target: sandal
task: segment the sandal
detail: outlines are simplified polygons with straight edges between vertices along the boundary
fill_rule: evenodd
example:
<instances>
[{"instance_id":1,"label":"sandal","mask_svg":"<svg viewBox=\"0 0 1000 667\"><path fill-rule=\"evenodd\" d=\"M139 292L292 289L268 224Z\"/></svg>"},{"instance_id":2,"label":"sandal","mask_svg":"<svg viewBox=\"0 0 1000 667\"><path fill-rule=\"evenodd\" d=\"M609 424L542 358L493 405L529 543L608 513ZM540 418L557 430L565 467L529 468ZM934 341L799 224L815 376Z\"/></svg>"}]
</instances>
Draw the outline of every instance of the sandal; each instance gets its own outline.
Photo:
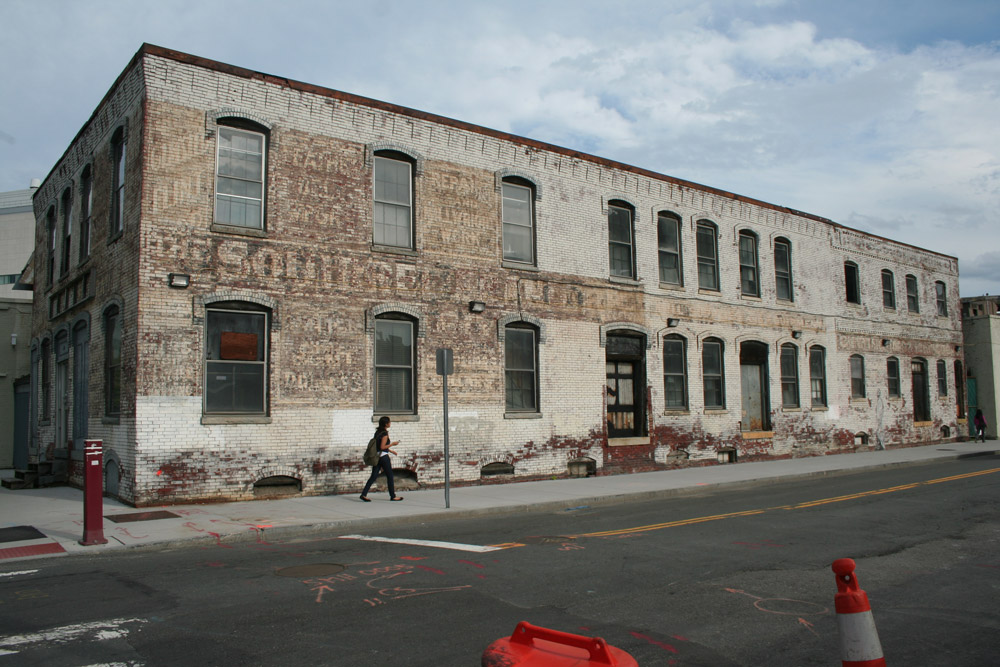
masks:
<instances>
[{"instance_id":1,"label":"sandal","mask_svg":"<svg viewBox=\"0 0 1000 667\"><path fill-rule=\"evenodd\" d=\"M390 501L402 501L404 497L400 496L395 496L397 497L390 498Z\"/></svg>"},{"instance_id":2,"label":"sandal","mask_svg":"<svg viewBox=\"0 0 1000 667\"><path fill-rule=\"evenodd\" d=\"M360 500L364 502L371 502L371 500L365 496L360 496Z\"/></svg>"}]
</instances>

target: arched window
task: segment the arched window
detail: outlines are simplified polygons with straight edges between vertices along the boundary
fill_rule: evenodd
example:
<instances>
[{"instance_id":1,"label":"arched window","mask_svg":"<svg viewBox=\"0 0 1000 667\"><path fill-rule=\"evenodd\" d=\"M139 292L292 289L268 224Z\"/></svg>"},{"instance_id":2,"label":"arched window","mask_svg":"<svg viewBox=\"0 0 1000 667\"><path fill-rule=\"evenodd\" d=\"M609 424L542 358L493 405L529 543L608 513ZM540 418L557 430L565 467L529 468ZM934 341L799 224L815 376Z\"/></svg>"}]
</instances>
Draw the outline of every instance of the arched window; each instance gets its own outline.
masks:
<instances>
[{"instance_id":1,"label":"arched window","mask_svg":"<svg viewBox=\"0 0 1000 667\"><path fill-rule=\"evenodd\" d=\"M634 210L628 203L618 200L612 200L608 205L609 255L610 275L614 277L635 278L634 215Z\"/></svg>"},{"instance_id":2,"label":"arched window","mask_svg":"<svg viewBox=\"0 0 1000 667\"><path fill-rule=\"evenodd\" d=\"M864 359L862 355L852 355L849 360L850 364L851 382L851 399L857 399L864 398L866 394Z\"/></svg>"},{"instance_id":3,"label":"arched window","mask_svg":"<svg viewBox=\"0 0 1000 667\"><path fill-rule=\"evenodd\" d=\"M844 263L846 298L847 303L860 304L861 302L860 277L858 265L849 261Z\"/></svg>"},{"instance_id":4,"label":"arched window","mask_svg":"<svg viewBox=\"0 0 1000 667\"><path fill-rule=\"evenodd\" d=\"M702 343L702 365L704 392L704 406L708 409L725 409L724 364L723 359L724 343L718 338L709 338Z\"/></svg>"},{"instance_id":5,"label":"arched window","mask_svg":"<svg viewBox=\"0 0 1000 667\"><path fill-rule=\"evenodd\" d=\"M936 300L937 312L938 316L944 317L948 317L947 296L947 289L945 283L938 280L935 284Z\"/></svg>"},{"instance_id":6,"label":"arched window","mask_svg":"<svg viewBox=\"0 0 1000 667\"><path fill-rule=\"evenodd\" d=\"M791 244L789 240L784 238L777 238L774 243L774 255L776 290L776 295L777 299L782 300L792 301L793 299L791 260Z\"/></svg>"},{"instance_id":7,"label":"arched window","mask_svg":"<svg viewBox=\"0 0 1000 667\"><path fill-rule=\"evenodd\" d=\"M262 306L247 302L214 302L206 307L206 331L204 409L205 414L266 415L267 411L269 364L269 349L270 311Z\"/></svg>"},{"instance_id":8,"label":"arched window","mask_svg":"<svg viewBox=\"0 0 1000 667\"><path fill-rule=\"evenodd\" d=\"M414 165L411 157L398 151L384 150L375 153L373 158L374 212L373 243L377 245L398 248L411 249L415 248L413 217L413 179Z\"/></svg>"},{"instance_id":9,"label":"arched window","mask_svg":"<svg viewBox=\"0 0 1000 667\"><path fill-rule=\"evenodd\" d=\"M698 268L699 288L714 291L719 291L718 248L717 228L714 224L706 220L700 220L697 225L696 238Z\"/></svg>"},{"instance_id":10,"label":"arched window","mask_svg":"<svg viewBox=\"0 0 1000 667\"><path fill-rule=\"evenodd\" d=\"M664 337L664 373L665 407L669 409L686 409L688 406L686 340L678 335L672 334Z\"/></svg>"},{"instance_id":11,"label":"arched window","mask_svg":"<svg viewBox=\"0 0 1000 667\"><path fill-rule=\"evenodd\" d=\"M786 408L796 408L800 406L799 392L797 347L789 343L781 345L780 356L780 365L782 396L782 406Z\"/></svg>"},{"instance_id":12,"label":"arched window","mask_svg":"<svg viewBox=\"0 0 1000 667\"><path fill-rule=\"evenodd\" d=\"M116 304L105 309L103 317L104 351L104 415L110 417L118 417L121 411L122 367L122 321L120 309Z\"/></svg>"},{"instance_id":13,"label":"arched window","mask_svg":"<svg viewBox=\"0 0 1000 667\"><path fill-rule=\"evenodd\" d=\"M899 367L899 360L895 357L889 357L887 360L887 388L889 397L893 398L897 398L901 396L901 389Z\"/></svg>"},{"instance_id":14,"label":"arched window","mask_svg":"<svg viewBox=\"0 0 1000 667\"><path fill-rule=\"evenodd\" d=\"M914 358L911 363L911 376L913 400L913 413L915 422L927 422L931 420L928 373L928 369L926 360L919 358Z\"/></svg>"},{"instance_id":15,"label":"arched window","mask_svg":"<svg viewBox=\"0 0 1000 667\"><path fill-rule=\"evenodd\" d=\"M955 360L954 365L954 376L956 397L957 409L957 417L960 419L966 418L965 397L965 386L966 380L962 362L959 360Z\"/></svg>"},{"instance_id":16,"label":"arched window","mask_svg":"<svg viewBox=\"0 0 1000 667\"><path fill-rule=\"evenodd\" d=\"M885 269L881 271L882 284L883 306L887 309L896 309L894 278L892 271Z\"/></svg>"},{"instance_id":17,"label":"arched window","mask_svg":"<svg viewBox=\"0 0 1000 667\"><path fill-rule=\"evenodd\" d=\"M535 209L535 186L524 178L506 177L502 182L503 260L535 265L535 235L534 231Z\"/></svg>"},{"instance_id":18,"label":"arched window","mask_svg":"<svg viewBox=\"0 0 1000 667\"><path fill-rule=\"evenodd\" d=\"M69 272L71 255L72 221L72 187L67 187L63 192L61 200L62 223L61 238L61 249L60 276L65 275Z\"/></svg>"},{"instance_id":19,"label":"arched window","mask_svg":"<svg viewBox=\"0 0 1000 667\"><path fill-rule=\"evenodd\" d=\"M938 397L946 397L948 393L947 372L947 363L943 360L938 360L936 366L938 390Z\"/></svg>"},{"instance_id":20,"label":"arched window","mask_svg":"<svg viewBox=\"0 0 1000 667\"><path fill-rule=\"evenodd\" d=\"M811 403L812 407L823 407L827 406L827 399L825 365L825 348L818 346L814 346L810 348L809 358L810 366L810 381Z\"/></svg>"},{"instance_id":21,"label":"arched window","mask_svg":"<svg viewBox=\"0 0 1000 667\"><path fill-rule=\"evenodd\" d=\"M376 413L401 414L414 414L416 410L416 371L415 362L416 356L417 320L401 313L389 312L377 316L375 322L374 381L374 408Z\"/></svg>"},{"instance_id":22,"label":"arched window","mask_svg":"<svg viewBox=\"0 0 1000 667\"><path fill-rule=\"evenodd\" d=\"M47 250L47 285L51 287L55 282L55 268L57 260L56 249L57 238L56 231L56 209L54 205L48 209L46 216Z\"/></svg>"},{"instance_id":23,"label":"arched window","mask_svg":"<svg viewBox=\"0 0 1000 667\"><path fill-rule=\"evenodd\" d=\"M126 136L124 127L119 127L114 134L111 141L111 149L113 169L112 178L112 203L111 208L109 238L113 238L123 232L124 224L126 169Z\"/></svg>"},{"instance_id":24,"label":"arched window","mask_svg":"<svg viewBox=\"0 0 1000 667\"><path fill-rule=\"evenodd\" d=\"M659 281L663 283L682 286L681 223L679 216L668 211L661 211L658 215L657 227L658 237L659 269Z\"/></svg>"},{"instance_id":25,"label":"arched window","mask_svg":"<svg viewBox=\"0 0 1000 667\"><path fill-rule=\"evenodd\" d=\"M506 325L504 335L505 405L506 412L539 412L538 392L538 333L535 327L523 322L517 322Z\"/></svg>"},{"instance_id":26,"label":"arched window","mask_svg":"<svg viewBox=\"0 0 1000 667\"><path fill-rule=\"evenodd\" d=\"M251 121L238 118L220 118L218 122L215 223L236 228L263 231L264 219L266 183L266 167L267 129Z\"/></svg>"},{"instance_id":27,"label":"arched window","mask_svg":"<svg viewBox=\"0 0 1000 667\"><path fill-rule=\"evenodd\" d=\"M81 174L81 184L80 191L81 203L79 219L80 230L79 251L79 262L82 262L90 256L91 222L93 199L93 181L91 165L86 165Z\"/></svg>"},{"instance_id":28,"label":"arched window","mask_svg":"<svg viewBox=\"0 0 1000 667\"><path fill-rule=\"evenodd\" d=\"M742 295L755 296L760 296L760 289L758 263L758 246L756 233L746 230L739 232L739 256L741 291Z\"/></svg>"},{"instance_id":29,"label":"arched window","mask_svg":"<svg viewBox=\"0 0 1000 667\"><path fill-rule=\"evenodd\" d=\"M913 275L908 274L905 278L908 311L914 313L919 313L919 295L917 278Z\"/></svg>"}]
</instances>

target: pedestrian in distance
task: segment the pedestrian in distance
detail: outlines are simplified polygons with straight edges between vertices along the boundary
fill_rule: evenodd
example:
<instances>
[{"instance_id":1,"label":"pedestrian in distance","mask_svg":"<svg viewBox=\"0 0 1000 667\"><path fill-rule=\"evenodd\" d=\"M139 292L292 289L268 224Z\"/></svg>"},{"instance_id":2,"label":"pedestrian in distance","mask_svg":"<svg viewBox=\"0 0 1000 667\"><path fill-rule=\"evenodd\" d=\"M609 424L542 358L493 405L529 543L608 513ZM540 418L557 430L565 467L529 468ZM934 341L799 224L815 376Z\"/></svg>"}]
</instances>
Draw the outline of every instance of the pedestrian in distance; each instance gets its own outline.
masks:
<instances>
[{"instance_id":1,"label":"pedestrian in distance","mask_svg":"<svg viewBox=\"0 0 1000 667\"><path fill-rule=\"evenodd\" d=\"M371 474L360 497L363 502L371 502L367 496L371 487L381 472L385 474L387 481L387 486L391 501L402 501L403 497L395 494L393 473L390 454L397 454L391 448L399 444L399 441L390 442L388 431L392 423L388 416L382 416L379 420L379 424L374 437L379 454L378 461L372 468Z\"/></svg>"},{"instance_id":2,"label":"pedestrian in distance","mask_svg":"<svg viewBox=\"0 0 1000 667\"><path fill-rule=\"evenodd\" d=\"M985 443L985 439L987 423L981 409L977 409L974 419L974 425L976 432L976 439Z\"/></svg>"}]
</instances>

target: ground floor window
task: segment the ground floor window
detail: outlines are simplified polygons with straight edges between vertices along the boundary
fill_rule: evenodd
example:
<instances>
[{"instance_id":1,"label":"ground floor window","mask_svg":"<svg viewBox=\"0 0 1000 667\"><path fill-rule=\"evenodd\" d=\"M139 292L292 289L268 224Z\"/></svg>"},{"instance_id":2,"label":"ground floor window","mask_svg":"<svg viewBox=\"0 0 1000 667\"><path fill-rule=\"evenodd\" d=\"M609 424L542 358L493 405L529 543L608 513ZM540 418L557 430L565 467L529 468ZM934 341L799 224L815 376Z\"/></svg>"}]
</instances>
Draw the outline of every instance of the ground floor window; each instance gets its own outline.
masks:
<instances>
[{"instance_id":1,"label":"ground floor window","mask_svg":"<svg viewBox=\"0 0 1000 667\"><path fill-rule=\"evenodd\" d=\"M267 410L268 363L268 312L248 309L249 304L220 304L206 311L206 348L204 410L206 414L265 414Z\"/></svg>"}]
</instances>

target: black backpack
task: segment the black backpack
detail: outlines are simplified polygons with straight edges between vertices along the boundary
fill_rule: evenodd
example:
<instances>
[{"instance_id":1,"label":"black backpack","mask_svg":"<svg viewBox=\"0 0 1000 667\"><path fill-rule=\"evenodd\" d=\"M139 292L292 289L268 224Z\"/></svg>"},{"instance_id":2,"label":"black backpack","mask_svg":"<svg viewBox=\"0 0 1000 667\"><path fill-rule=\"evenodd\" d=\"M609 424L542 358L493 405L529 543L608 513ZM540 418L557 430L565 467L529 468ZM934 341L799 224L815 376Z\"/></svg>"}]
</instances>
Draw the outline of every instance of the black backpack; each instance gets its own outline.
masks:
<instances>
[{"instance_id":1,"label":"black backpack","mask_svg":"<svg viewBox=\"0 0 1000 667\"><path fill-rule=\"evenodd\" d=\"M373 437L368 444L363 459L364 463L370 466L374 466L378 463L380 455L377 444L376 439Z\"/></svg>"}]
</instances>

